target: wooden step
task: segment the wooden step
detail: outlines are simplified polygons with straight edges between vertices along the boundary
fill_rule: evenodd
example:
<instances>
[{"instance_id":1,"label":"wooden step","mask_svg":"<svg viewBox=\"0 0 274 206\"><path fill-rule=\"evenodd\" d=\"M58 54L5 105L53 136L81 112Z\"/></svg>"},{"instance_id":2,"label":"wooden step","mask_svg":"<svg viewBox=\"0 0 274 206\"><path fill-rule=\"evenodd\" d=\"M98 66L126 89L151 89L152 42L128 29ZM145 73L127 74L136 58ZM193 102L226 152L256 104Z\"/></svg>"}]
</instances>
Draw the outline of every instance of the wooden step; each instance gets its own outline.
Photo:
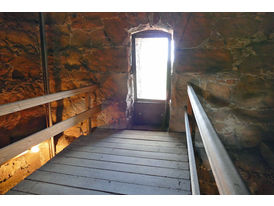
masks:
<instances>
[{"instance_id":1,"label":"wooden step","mask_svg":"<svg viewBox=\"0 0 274 206\"><path fill-rule=\"evenodd\" d=\"M190 194L189 189L188 191L180 190L175 190L166 188L162 188L150 186L139 185L127 183L123 183L114 181L97 179L85 177L63 174L49 172L43 171L38 170L27 178L28 180L41 181L49 183L56 184L73 187L80 187L80 188L93 190L112 193L113 194L126 194L133 195L137 194L148 195L179 195Z\"/></svg>"}]
</instances>

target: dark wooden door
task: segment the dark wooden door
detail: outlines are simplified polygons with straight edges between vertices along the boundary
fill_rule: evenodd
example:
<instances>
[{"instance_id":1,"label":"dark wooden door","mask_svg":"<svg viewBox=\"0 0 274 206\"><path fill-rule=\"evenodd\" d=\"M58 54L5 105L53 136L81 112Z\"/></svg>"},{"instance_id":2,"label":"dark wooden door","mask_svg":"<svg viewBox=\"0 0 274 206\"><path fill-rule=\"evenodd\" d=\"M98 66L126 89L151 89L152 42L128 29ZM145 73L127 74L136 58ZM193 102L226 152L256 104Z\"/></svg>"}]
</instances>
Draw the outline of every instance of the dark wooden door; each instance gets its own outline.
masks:
<instances>
[{"instance_id":1,"label":"dark wooden door","mask_svg":"<svg viewBox=\"0 0 274 206\"><path fill-rule=\"evenodd\" d=\"M154 128L158 128L165 131L168 127L169 117L170 87L171 52L171 35L168 33L160 31L145 31L133 35L132 42L132 69L134 76L134 96L135 94L134 103L134 107L133 118L134 126L150 126ZM151 59L151 68L140 68L142 64L139 59L141 55L139 53L138 47L140 46L138 42L142 42L142 38L146 40L151 39L156 40L155 38L161 39L165 39L166 46L160 48L167 48L166 54L167 56L163 59L159 59L155 54L157 55L157 50L155 53L149 53L145 54L145 59ZM151 84L147 83L147 87L143 87L142 90L151 89L150 86L156 88L152 88L152 92L151 97L147 95L140 95L141 88L137 85L141 83L138 74L141 70L146 79L149 76ZM161 67L161 77L158 76L158 71L160 74L160 70L158 70L157 64L160 60L165 65ZM164 90L164 96L157 98L155 94L159 91L158 90ZM161 85L153 85L156 78L162 78L157 82L162 81ZM144 69L150 70L152 71L147 71ZM144 93L147 91L141 91Z\"/></svg>"}]
</instances>

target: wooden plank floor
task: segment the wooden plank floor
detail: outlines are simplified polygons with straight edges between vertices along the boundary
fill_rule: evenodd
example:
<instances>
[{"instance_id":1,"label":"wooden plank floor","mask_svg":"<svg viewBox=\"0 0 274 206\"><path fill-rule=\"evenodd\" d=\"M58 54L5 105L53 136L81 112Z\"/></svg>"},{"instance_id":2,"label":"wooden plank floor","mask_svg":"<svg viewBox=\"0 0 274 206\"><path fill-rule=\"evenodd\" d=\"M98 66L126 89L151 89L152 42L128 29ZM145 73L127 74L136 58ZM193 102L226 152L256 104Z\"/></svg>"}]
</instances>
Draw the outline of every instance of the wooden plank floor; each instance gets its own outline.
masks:
<instances>
[{"instance_id":1,"label":"wooden plank floor","mask_svg":"<svg viewBox=\"0 0 274 206\"><path fill-rule=\"evenodd\" d=\"M87 195L91 194L98 195L114 194L145 195L180 195L191 194L190 189L190 178L188 160L185 136L183 133L171 133L155 131L120 130L97 129L90 135L81 137L76 140L63 151L50 161L13 188L6 194L11 195L39 194L50 195L62 194L73 195Z\"/></svg>"}]
</instances>

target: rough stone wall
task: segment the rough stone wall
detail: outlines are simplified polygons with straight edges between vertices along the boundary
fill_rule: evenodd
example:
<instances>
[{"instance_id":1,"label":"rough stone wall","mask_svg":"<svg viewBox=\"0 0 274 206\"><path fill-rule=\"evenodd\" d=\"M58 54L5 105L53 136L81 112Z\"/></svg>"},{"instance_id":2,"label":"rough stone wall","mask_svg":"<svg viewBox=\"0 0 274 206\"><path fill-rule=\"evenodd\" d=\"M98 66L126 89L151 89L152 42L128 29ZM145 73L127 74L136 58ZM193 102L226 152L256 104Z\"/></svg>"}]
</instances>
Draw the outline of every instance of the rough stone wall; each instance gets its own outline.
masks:
<instances>
[{"instance_id":1,"label":"rough stone wall","mask_svg":"<svg viewBox=\"0 0 274 206\"><path fill-rule=\"evenodd\" d=\"M43 89L42 72L40 64L40 52L39 33L38 14L28 13L0 13L0 93L0 104L8 103L43 95ZM43 113L43 107L39 107L37 108L31 109L3 116L0 117L0 127L1 135L5 134L8 136L1 136L1 143L0 148L19 139L23 136L25 136L41 129L45 126ZM5 132L7 129L9 133Z\"/></svg>"},{"instance_id":2,"label":"rough stone wall","mask_svg":"<svg viewBox=\"0 0 274 206\"><path fill-rule=\"evenodd\" d=\"M0 105L17 101L43 95L44 94L42 76L42 72L40 62L40 45L38 13L0 13ZM41 106L33 108L0 117L0 148L5 146L46 127L45 114L45 109ZM37 154L29 152L11 160L0 166L0 194L5 192L25 177L45 163L49 158L47 142L40 145L40 150Z\"/></svg>"},{"instance_id":3,"label":"rough stone wall","mask_svg":"<svg viewBox=\"0 0 274 206\"><path fill-rule=\"evenodd\" d=\"M50 82L50 93L92 85L96 85L97 89L91 92L91 107L101 104L101 111L98 115L93 117L92 126L99 126L113 128L126 128L127 124L126 119L126 104L128 72L127 49L126 43L122 43L127 36L127 32L121 27L120 20L117 13L46 13L46 30L48 46ZM77 97L68 98L53 104L53 119L55 123L68 118L85 110L84 94L80 99ZM59 151L76 137L87 132L87 122L79 124L72 128L67 130L56 140L57 144L57 151Z\"/></svg>"},{"instance_id":4,"label":"rough stone wall","mask_svg":"<svg viewBox=\"0 0 274 206\"><path fill-rule=\"evenodd\" d=\"M273 152L273 135L274 121L273 117L274 103L274 68L273 49L274 51L273 31L274 13L192 13L186 24L184 32L179 41L175 42L176 47L174 68L173 91L172 122L174 119L173 129L178 129L184 119L175 113L182 114L181 108L185 105L187 100L186 87L187 82L191 82L216 130L245 181L253 194L274 194L274 187L273 169L274 165ZM205 179L204 185L208 184Z\"/></svg>"}]
</instances>

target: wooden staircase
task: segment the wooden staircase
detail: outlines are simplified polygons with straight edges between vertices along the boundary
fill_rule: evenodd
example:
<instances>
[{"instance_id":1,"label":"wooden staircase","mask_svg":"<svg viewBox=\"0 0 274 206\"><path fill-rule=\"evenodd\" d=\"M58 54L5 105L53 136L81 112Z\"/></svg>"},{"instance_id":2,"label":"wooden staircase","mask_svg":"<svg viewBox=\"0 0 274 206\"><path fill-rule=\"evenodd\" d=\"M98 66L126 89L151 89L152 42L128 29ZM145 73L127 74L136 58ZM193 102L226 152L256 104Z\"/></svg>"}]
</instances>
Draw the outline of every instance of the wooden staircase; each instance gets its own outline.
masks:
<instances>
[{"instance_id":1,"label":"wooden staircase","mask_svg":"<svg viewBox=\"0 0 274 206\"><path fill-rule=\"evenodd\" d=\"M33 194L52 195L59 194L64 195L71 194L118 194L141 195L182 195L191 194L190 183L190 179L186 141L184 133L173 133L153 131L123 130L116 130L96 129L93 133L87 136L82 136L75 141L46 164L9 191L7 195L18 194Z\"/></svg>"}]
</instances>

